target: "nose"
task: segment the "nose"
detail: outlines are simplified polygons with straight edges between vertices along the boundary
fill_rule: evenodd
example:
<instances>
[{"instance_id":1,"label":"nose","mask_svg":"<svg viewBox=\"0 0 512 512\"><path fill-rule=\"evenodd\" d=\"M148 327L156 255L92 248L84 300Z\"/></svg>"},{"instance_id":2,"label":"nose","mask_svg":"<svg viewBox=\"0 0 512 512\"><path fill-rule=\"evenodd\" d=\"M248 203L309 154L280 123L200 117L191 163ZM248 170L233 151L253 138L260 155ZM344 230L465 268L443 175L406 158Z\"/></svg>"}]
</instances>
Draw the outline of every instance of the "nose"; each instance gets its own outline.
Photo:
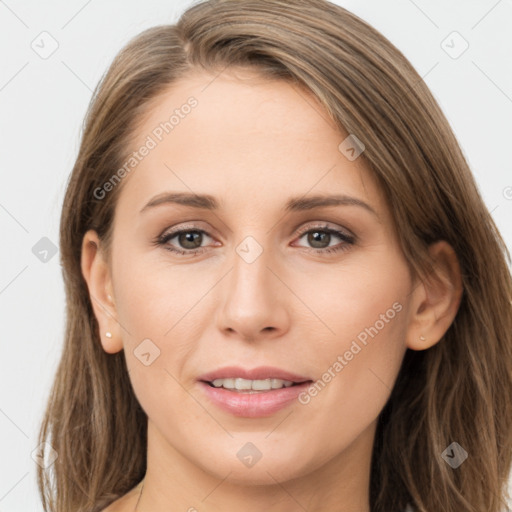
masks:
<instances>
[{"instance_id":1,"label":"nose","mask_svg":"<svg viewBox=\"0 0 512 512\"><path fill-rule=\"evenodd\" d=\"M245 246L239 246L230 260L231 269L223 280L217 312L217 327L228 337L237 338L247 341L257 341L263 339L271 339L281 336L289 329L291 305L289 301L292 294L283 282L283 277L279 275L283 271L270 250L253 243Z\"/></svg>"}]
</instances>

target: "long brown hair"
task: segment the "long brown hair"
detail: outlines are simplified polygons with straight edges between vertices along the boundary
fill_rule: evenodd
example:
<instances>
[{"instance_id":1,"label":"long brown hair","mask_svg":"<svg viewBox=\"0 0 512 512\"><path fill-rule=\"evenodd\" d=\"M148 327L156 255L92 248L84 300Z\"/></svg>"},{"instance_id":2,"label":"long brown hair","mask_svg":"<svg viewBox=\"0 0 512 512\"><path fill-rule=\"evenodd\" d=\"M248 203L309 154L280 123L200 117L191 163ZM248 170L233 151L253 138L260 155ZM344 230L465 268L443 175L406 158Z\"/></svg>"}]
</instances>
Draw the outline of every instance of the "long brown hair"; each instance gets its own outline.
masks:
<instances>
[{"instance_id":1,"label":"long brown hair","mask_svg":"<svg viewBox=\"0 0 512 512\"><path fill-rule=\"evenodd\" d=\"M426 351L407 350L391 396L379 417L371 468L370 502L372 512L402 511L408 503L419 512L499 512L505 505L507 480L512 460L512 282L508 264L510 255L480 195L468 165L446 119L424 82L400 51L372 27L346 10L323 0L209 0L190 7L175 25L158 26L143 32L122 49L96 89L85 120L80 149L68 183L61 217L60 250L67 301L66 335L62 355L40 431L40 442L48 441L59 456L47 469L38 468L38 482L45 512L97 512L132 488L146 473L147 419L133 392L122 352L108 355L101 346L97 324L80 266L82 237L88 229L96 229L105 248L109 247L113 214L122 183L101 200L94 194L124 163L132 135L151 101L190 70L203 69L217 73L228 67L250 66L267 78L286 80L315 94L339 129L357 136L366 146L362 156L379 182L391 208L405 256L419 277L430 272L427 245L442 239L450 243L458 255L463 281L463 298L456 318L441 341ZM468 452L468 459L455 469L446 463L441 454L454 441Z\"/></svg>"}]
</instances>

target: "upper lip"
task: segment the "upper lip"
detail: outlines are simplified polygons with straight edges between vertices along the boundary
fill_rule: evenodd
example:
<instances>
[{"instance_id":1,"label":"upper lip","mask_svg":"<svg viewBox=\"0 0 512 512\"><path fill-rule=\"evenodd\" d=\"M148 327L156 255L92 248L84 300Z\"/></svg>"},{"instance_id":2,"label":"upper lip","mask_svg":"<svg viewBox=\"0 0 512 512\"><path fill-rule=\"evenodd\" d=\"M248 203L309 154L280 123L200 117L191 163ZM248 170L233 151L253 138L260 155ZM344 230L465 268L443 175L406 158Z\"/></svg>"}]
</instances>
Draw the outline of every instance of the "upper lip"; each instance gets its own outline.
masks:
<instances>
[{"instance_id":1,"label":"upper lip","mask_svg":"<svg viewBox=\"0 0 512 512\"><path fill-rule=\"evenodd\" d=\"M249 380L262 380L274 378L298 383L306 382L311 380L309 377L298 375L281 369L276 367L266 366L258 367L250 369L232 366L230 367L224 367L211 372L201 375L198 380L207 382L211 382L217 379L236 378L241 378Z\"/></svg>"}]
</instances>

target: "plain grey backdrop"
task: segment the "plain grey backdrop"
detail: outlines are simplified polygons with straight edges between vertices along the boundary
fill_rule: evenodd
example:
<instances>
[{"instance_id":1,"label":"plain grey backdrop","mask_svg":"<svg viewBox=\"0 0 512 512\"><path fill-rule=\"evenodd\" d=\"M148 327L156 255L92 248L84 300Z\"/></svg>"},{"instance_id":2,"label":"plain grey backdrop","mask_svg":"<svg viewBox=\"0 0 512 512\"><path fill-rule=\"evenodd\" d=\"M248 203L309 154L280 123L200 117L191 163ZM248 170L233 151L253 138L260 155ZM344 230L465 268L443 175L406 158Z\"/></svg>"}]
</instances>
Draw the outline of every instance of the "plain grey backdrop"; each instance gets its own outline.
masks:
<instances>
[{"instance_id":1,"label":"plain grey backdrop","mask_svg":"<svg viewBox=\"0 0 512 512\"><path fill-rule=\"evenodd\" d=\"M66 181L77 153L82 121L93 89L115 55L126 42L145 28L175 21L192 2L183 0L106 0L55 0L43 2L32 0L0 0L0 42L2 60L0 70L0 219L1 237L0 310L1 314L0 357L0 512L42 511L36 486L36 465L31 455L37 444L38 428L63 343L65 302L58 247L59 219ZM430 88L446 115L469 161L484 199L508 245L512 249L512 161L510 155L512 137L512 0L392 0L337 0L339 4L363 18L383 33L408 57Z\"/></svg>"}]
</instances>

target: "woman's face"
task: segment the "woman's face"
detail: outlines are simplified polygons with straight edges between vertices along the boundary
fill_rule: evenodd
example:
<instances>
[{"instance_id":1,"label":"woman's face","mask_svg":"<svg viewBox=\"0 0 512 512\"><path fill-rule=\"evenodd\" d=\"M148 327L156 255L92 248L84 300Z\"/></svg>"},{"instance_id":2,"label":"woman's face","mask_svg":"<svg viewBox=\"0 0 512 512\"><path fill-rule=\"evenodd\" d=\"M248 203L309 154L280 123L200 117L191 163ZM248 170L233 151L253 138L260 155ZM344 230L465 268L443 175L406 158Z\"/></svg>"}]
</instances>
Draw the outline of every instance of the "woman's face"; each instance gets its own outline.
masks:
<instances>
[{"instance_id":1,"label":"woman's face","mask_svg":"<svg viewBox=\"0 0 512 512\"><path fill-rule=\"evenodd\" d=\"M245 73L243 81L226 72L217 77L198 72L182 80L155 101L139 128L131 150L138 151L138 164L125 176L115 213L110 287L118 325L110 324L114 338L103 340L105 351L114 352L123 348L134 390L149 420L149 458L160 461L179 459L223 480L229 474L233 482L272 483L306 475L326 465L350 472L369 463L377 417L387 401L405 354L413 283L399 246L390 213L377 183L348 141L334 126L313 96L283 81L270 81ZM166 194L199 195L189 203L166 201ZM246 389L229 390L234 384Z\"/></svg>"}]
</instances>

